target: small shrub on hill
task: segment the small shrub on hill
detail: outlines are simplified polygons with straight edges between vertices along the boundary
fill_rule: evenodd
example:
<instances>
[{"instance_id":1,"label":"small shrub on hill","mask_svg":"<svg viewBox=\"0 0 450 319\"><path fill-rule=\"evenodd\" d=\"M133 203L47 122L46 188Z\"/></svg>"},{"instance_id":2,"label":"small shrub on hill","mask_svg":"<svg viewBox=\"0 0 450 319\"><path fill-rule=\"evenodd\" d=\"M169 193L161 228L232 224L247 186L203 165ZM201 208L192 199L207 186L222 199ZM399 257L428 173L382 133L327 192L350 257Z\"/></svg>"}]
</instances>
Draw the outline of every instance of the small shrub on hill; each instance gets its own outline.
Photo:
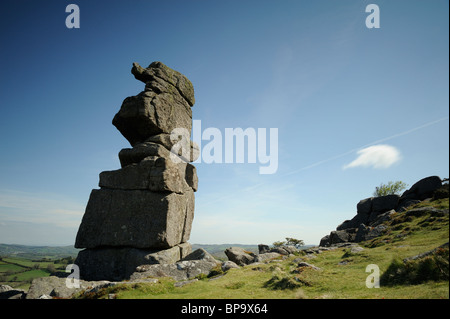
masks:
<instances>
[{"instance_id":1,"label":"small shrub on hill","mask_svg":"<svg viewBox=\"0 0 450 319\"><path fill-rule=\"evenodd\" d=\"M392 195L396 194L399 195L407 186L408 185L401 181L397 181L395 182L389 181L388 184L381 184L378 188L377 186L373 194L375 197L379 197L388 195Z\"/></svg>"}]
</instances>

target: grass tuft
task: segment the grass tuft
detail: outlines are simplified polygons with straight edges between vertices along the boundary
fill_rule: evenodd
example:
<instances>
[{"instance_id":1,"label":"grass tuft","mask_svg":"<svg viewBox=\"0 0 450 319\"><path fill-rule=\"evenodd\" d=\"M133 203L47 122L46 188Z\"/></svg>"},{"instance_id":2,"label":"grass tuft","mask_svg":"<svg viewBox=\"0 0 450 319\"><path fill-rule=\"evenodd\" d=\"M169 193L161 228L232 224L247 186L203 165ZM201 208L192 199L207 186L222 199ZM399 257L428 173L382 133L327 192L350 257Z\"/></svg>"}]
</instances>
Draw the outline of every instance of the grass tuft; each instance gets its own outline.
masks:
<instances>
[{"instance_id":1,"label":"grass tuft","mask_svg":"<svg viewBox=\"0 0 450 319\"><path fill-rule=\"evenodd\" d=\"M392 261L385 273L384 272L380 279L382 285L390 286L397 285L413 285L423 283L429 281L449 281L449 251L448 246L445 248L439 248L431 255L415 260L402 261L397 258Z\"/></svg>"}]
</instances>

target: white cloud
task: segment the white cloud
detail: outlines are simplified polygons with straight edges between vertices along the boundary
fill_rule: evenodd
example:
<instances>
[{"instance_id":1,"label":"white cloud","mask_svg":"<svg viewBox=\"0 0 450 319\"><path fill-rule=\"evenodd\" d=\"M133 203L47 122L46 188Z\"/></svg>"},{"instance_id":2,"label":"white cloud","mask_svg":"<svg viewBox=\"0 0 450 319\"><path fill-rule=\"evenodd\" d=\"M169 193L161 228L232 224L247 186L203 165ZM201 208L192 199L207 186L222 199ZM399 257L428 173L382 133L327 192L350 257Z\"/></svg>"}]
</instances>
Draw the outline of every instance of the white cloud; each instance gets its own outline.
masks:
<instances>
[{"instance_id":1,"label":"white cloud","mask_svg":"<svg viewBox=\"0 0 450 319\"><path fill-rule=\"evenodd\" d=\"M367 147L357 151L358 156L355 160L348 164L343 167L343 169L351 168L356 167L371 167L377 169L385 169L400 161L401 157L399 150L392 146L383 144L379 144L381 145L376 145Z\"/></svg>"}]
</instances>

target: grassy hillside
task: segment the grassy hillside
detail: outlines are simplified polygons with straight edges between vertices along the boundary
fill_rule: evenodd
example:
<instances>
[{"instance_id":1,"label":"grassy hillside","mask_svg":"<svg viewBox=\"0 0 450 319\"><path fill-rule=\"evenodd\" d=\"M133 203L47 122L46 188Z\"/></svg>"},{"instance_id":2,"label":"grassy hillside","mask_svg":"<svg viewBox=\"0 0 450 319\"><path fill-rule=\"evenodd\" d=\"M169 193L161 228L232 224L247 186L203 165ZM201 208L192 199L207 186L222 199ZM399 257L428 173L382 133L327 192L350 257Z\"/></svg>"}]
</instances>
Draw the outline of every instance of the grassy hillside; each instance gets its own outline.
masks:
<instances>
[{"instance_id":1,"label":"grassy hillside","mask_svg":"<svg viewBox=\"0 0 450 319\"><path fill-rule=\"evenodd\" d=\"M431 250L449 241L449 213L439 215L428 213L418 216L411 216L406 212L395 214L393 221L387 222L388 230L383 236L360 244L364 249L359 252L351 252L350 248L341 248L322 252L310 258L303 253L284 260L275 260L266 264L249 265L238 269L231 269L224 275L210 278L202 277L198 280L182 287L174 287L172 279L162 278L155 284L120 285L101 291L92 297L103 298L109 293L115 293L117 298L168 298L213 298L271 298L331 298L335 299L344 298L373 298L378 299L387 298L449 298L448 263L448 246L444 263L444 275L448 279L430 280L425 276L415 284L406 282L394 283L385 280L380 288L366 288L366 279L369 274L365 268L370 264L375 264L379 267L381 276L395 265L404 264L402 260ZM448 198L422 204L418 206L430 206L438 208L449 208ZM298 267L299 258L322 269L318 270L308 267ZM435 270L427 258L426 267L418 263L420 269Z\"/></svg>"}]
</instances>

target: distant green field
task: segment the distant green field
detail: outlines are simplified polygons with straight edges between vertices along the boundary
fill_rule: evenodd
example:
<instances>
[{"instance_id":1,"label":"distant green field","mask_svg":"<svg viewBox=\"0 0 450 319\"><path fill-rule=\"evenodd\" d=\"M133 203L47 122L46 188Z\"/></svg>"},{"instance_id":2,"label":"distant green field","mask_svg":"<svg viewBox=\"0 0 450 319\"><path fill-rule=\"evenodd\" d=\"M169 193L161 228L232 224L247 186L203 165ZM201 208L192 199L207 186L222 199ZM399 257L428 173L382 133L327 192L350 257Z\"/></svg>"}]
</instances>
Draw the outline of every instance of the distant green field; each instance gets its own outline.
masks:
<instances>
[{"instance_id":1,"label":"distant green field","mask_svg":"<svg viewBox=\"0 0 450 319\"><path fill-rule=\"evenodd\" d=\"M64 263L56 263L52 260L29 259L20 257L1 257L0 262L0 284L5 284L15 288L28 289L32 280L36 278L50 276L52 271L64 271L66 266Z\"/></svg>"},{"instance_id":2,"label":"distant green field","mask_svg":"<svg viewBox=\"0 0 450 319\"><path fill-rule=\"evenodd\" d=\"M45 277L50 275L50 273L44 270L40 269L34 269L36 270L32 270L20 273L13 275L10 276L10 280L12 280L12 278L16 277L16 280L14 281L21 281L19 282L27 281L31 279L42 277Z\"/></svg>"},{"instance_id":3,"label":"distant green field","mask_svg":"<svg viewBox=\"0 0 450 319\"><path fill-rule=\"evenodd\" d=\"M13 264L17 264L26 267L32 267L34 263L30 260L22 258L8 257L3 257L2 260L5 263Z\"/></svg>"},{"instance_id":4,"label":"distant green field","mask_svg":"<svg viewBox=\"0 0 450 319\"><path fill-rule=\"evenodd\" d=\"M10 264L8 264L0 263L0 273L13 272L17 272L25 270L26 268L21 267L16 265Z\"/></svg>"}]
</instances>

